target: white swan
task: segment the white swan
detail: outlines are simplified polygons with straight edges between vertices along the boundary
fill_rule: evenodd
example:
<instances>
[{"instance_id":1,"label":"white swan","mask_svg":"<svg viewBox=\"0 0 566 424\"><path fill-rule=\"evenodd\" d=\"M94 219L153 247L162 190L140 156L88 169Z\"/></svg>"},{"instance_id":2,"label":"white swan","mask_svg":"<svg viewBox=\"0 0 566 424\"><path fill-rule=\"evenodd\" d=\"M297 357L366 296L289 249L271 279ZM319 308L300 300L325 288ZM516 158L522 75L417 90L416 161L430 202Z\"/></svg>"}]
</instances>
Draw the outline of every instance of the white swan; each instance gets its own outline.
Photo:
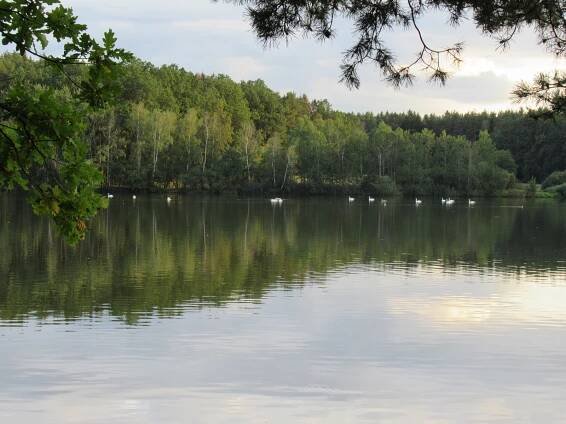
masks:
<instances>
[{"instance_id":1,"label":"white swan","mask_svg":"<svg viewBox=\"0 0 566 424\"><path fill-rule=\"evenodd\" d=\"M474 201L470 199L468 199L468 202L469 206L472 206L476 204L476 201Z\"/></svg>"},{"instance_id":2,"label":"white swan","mask_svg":"<svg viewBox=\"0 0 566 424\"><path fill-rule=\"evenodd\" d=\"M416 206L420 206L422 204L422 200L421 200L417 198L415 198L415 204Z\"/></svg>"},{"instance_id":3,"label":"white swan","mask_svg":"<svg viewBox=\"0 0 566 424\"><path fill-rule=\"evenodd\" d=\"M356 199L350 196L348 196L348 201L350 202L352 202Z\"/></svg>"},{"instance_id":4,"label":"white swan","mask_svg":"<svg viewBox=\"0 0 566 424\"><path fill-rule=\"evenodd\" d=\"M455 202L455 200L453 199L448 198L447 200L446 198L446 205L450 205L449 206L454 204Z\"/></svg>"},{"instance_id":5,"label":"white swan","mask_svg":"<svg viewBox=\"0 0 566 424\"><path fill-rule=\"evenodd\" d=\"M276 198L271 198L270 201L272 204L279 204L283 202L283 199L278 197Z\"/></svg>"},{"instance_id":6,"label":"white swan","mask_svg":"<svg viewBox=\"0 0 566 424\"><path fill-rule=\"evenodd\" d=\"M172 200L173 199L169 196L167 196L166 200L167 202L171 202Z\"/></svg>"},{"instance_id":7,"label":"white swan","mask_svg":"<svg viewBox=\"0 0 566 424\"><path fill-rule=\"evenodd\" d=\"M109 193L107 193L107 198L112 199L110 198L114 198L114 195Z\"/></svg>"},{"instance_id":8,"label":"white swan","mask_svg":"<svg viewBox=\"0 0 566 424\"><path fill-rule=\"evenodd\" d=\"M446 199L442 197L441 199L441 203L444 204L446 204Z\"/></svg>"},{"instance_id":9,"label":"white swan","mask_svg":"<svg viewBox=\"0 0 566 424\"><path fill-rule=\"evenodd\" d=\"M136 200L137 196L136 198L136 195L132 195L132 199L135 200Z\"/></svg>"},{"instance_id":10,"label":"white swan","mask_svg":"<svg viewBox=\"0 0 566 424\"><path fill-rule=\"evenodd\" d=\"M368 202L371 203L375 201L375 198L372 198L370 195L368 198Z\"/></svg>"},{"instance_id":11,"label":"white swan","mask_svg":"<svg viewBox=\"0 0 566 424\"><path fill-rule=\"evenodd\" d=\"M385 199L381 199L381 203L383 206L387 206L387 200Z\"/></svg>"}]
</instances>

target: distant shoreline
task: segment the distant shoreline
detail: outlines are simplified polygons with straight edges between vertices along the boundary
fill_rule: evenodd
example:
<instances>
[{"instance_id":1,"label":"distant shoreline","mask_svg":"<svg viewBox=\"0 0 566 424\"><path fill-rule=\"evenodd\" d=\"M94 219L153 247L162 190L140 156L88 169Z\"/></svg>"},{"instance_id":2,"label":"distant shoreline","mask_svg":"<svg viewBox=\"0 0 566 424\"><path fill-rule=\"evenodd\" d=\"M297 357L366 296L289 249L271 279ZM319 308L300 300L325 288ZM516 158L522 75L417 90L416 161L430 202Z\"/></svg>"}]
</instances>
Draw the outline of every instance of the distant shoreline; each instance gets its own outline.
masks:
<instances>
[{"instance_id":1,"label":"distant shoreline","mask_svg":"<svg viewBox=\"0 0 566 424\"><path fill-rule=\"evenodd\" d=\"M98 191L104 195L108 193L131 194L189 194L219 196L240 196L259 197L286 196L295 198L314 197L333 197L350 195L355 196L370 196L380 198L411 198L415 196L429 198L444 198L449 197L457 199L466 199L470 198L487 199L507 198L512 199L560 199L557 193L544 190L538 185L534 195L528 191L528 184L521 182L516 188L505 190L491 194L479 193L459 193L455 192L443 193L406 193L400 192L389 194L385 194L364 190L354 185L346 187L342 186L327 186L315 188L307 185L293 185L284 190L265 188L237 188L230 190L217 190L211 189L207 190L184 188L170 188L166 189L157 187L149 188L138 188L115 186L102 188Z\"/></svg>"}]
</instances>

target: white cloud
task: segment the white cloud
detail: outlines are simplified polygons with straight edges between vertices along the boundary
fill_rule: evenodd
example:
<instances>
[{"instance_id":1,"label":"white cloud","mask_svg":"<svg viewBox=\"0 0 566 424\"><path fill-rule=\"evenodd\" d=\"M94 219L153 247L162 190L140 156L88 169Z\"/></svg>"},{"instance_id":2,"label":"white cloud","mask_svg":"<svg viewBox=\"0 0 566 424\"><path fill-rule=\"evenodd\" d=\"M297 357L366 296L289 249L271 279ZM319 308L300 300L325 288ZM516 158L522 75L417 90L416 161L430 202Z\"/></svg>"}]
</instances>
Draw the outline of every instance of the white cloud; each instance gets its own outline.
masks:
<instances>
[{"instance_id":1,"label":"white cloud","mask_svg":"<svg viewBox=\"0 0 566 424\"><path fill-rule=\"evenodd\" d=\"M375 78L371 79L370 71L368 70L362 74L365 79L359 90L349 90L332 78L317 78L311 82L307 91L317 98L327 98L334 105L340 109L362 112L369 111L375 112L386 111L398 112L411 110L423 113L442 113L447 110L454 111L467 111L496 110L520 107L511 102L509 96L514 84L507 78L498 76L491 72L485 72L476 76L455 76L443 87L418 80L413 87L396 89Z\"/></svg>"},{"instance_id":2,"label":"white cloud","mask_svg":"<svg viewBox=\"0 0 566 424\"><path fill-rule=\"evenodd\" d=\"M235 56L226 58L223 62L226 69L226 73L230 75L235 81L248 80L252 80L262 78L268 69L260 60L250 56Z\"/></svg>"},{"instance_id":3,"label":"white cloud","mask_svg":"<svg viewBox=\"0 0 566 424\"><path fill-rule=\"evenodd\" d=\"M87 23L92 32L99 35L107 27L115 28L120 44L142 58L157 64L175 63L195 72L227 74L237 80L263 78L270 87L280 91L288 90L318 98L326 98L338 108L348 111L402 111L410 109L428 113L449 110L465 111L486 109L491 110L517 108L511 101L509 94L514 84L520 80L531 80L536 73L566 66L566 61L554 58L538 44L536 34L525 29L506 51L497 50L497 42L480 34L469 20L456 29L446 25L447 15L440 13L432 14L418 22L429 44L438 47L448 46L460 41L465 41L464 61L444 88L425 84L426 76L420 76L414 87L395 90L383 82L375 67L365 66L361 71L361 90L350 91L338 82L342 52L353 42L351 23L344 19L337 20L337 38L321 44L313 40L299 37L272 49L265 49L249 28L243 7L209 0L163 0L159 2L143 0L63 0L64 4L72 6L82 22ZM418 39L413 31L398 30L386 33L386 43L402 62L410 60L418 49Z\"/></svg>"},{"instance_id":4,"label":"white cloud","mask_svg":"<svg viewBox=\"0 0 566 424\"><path fill-rule=\"evenodd\" d=\"M455 75L464 77L475 76L486 73L492 73L497 76L504 77L515 83L524 80L529 80L538 73L543 72L551 72L555 69L566 66L566 61L558 59L549 55L544 57L538 56L524 56L520 58L511 59L503 55L499 57L490 55L477 56L470 54L455 73Z\"/></svg>"},{"instance_id":5,"label":"white cloud","mask_svg":"<svg viewBox=\"0 0 566 424\"><path fill-rule=\"evenodd\" d=\"M249 26L243 19L198 19L196 20L185 20L175 21L171 24L173 28L194 30L202 32L219 31L234 32L244 32L249 31Z\"/></svg>"}]
</instances>

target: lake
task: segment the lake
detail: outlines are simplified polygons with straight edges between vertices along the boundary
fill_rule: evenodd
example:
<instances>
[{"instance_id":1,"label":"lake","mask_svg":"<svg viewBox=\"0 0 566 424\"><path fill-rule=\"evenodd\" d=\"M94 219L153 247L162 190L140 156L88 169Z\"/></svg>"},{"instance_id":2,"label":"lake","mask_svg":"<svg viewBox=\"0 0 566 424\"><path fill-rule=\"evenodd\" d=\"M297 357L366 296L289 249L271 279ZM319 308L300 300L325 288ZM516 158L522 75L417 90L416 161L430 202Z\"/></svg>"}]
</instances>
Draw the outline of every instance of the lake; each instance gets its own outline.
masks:
<instances>
[{"instance_id":1,"label":"lake","mask_svg":"<svg viewBox=\"0 0 566 424\"><path fill-rule=\"evenodd\" d=\"M358 199L350 204L346 198L286 200L280 207L262 199L175 197L169 205L163 196L116 196L94 221L87 239L74 249L63 244L48 219L35 217L20 196L0 194L0 422L5 423L377 423L482 423L487 422L536 423L565 422L566 399L566 205L555 202L480 201L472 208L463 200L448 208L429 198L418 209L412 200L391 200L387 206Z\"/></svg>"}]
</instances>

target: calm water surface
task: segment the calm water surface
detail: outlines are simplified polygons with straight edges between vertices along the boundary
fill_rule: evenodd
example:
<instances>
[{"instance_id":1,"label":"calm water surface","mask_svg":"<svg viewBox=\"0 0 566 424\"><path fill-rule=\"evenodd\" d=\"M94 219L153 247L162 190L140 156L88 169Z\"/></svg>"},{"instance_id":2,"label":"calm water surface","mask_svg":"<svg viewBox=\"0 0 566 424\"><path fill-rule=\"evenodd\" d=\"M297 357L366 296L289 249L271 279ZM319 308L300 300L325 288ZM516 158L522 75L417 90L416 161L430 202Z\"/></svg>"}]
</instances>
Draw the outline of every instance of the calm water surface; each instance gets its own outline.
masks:
<instances>
[{"instance_id":1,"label":"calm water surface","mask_svg":"<svg viewBox=\"0 0 566 424\"><path fill-rule=\"evenodd\" d=\"M448 210L430 199L418 210L412 202L392 202L386 207L357 201L350 205L343 199L291 200L276 208L263 200L180 197L168 205L162 196L131 198L117 195L108 209L98 216L86 241L76 248L65 247L47 220L34 217L18 196L0 195L0 423L346 423L350 422L433 423L564 423L566 410L566 206L554 202L526 204L481 201L471 209L461 202Z\"/></svg>"}]
</instances>

